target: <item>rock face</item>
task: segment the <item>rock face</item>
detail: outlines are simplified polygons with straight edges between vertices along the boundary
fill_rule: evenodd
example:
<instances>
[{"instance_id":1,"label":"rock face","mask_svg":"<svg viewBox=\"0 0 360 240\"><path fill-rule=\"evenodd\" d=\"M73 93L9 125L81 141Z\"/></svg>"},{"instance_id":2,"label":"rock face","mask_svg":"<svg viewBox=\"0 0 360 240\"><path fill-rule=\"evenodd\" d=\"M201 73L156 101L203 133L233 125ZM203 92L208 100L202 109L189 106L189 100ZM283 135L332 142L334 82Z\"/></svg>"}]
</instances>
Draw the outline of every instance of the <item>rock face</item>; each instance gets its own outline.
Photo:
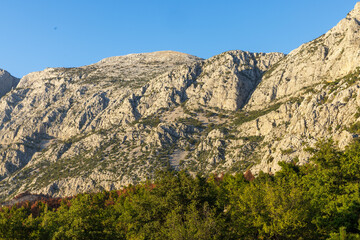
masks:
<instances>
[{"instance_id":1,"label":"rock face","mask_svg":"<svg viewBox=\"0 0 360 240\"><path fill-rule=\"evenodd\" d=\"M284 57L284 54L278 53L270 53L266 54L262 53L254 53L239 51L230 51L216 56L207 60L197 81L202 85L201 88L197 88L189 92L189 105L196 107L203 105L208 107L234 111L242 108L246 103L250 95L260 81L263 74L269 67Z\"/></svg>"},{"instance_id":2,"label":"rock face","mask_svg":"<svg viewBox=\"0 0 360 240\"><path fill-rule=\"evenodd\" d=\"M50 68L40 72L31 73L21 79L16 88L0 98L0 198L4 200L24 191L55 196L70 196L81 192L114 189L152 177L156 169L172 168L204 173L228 171L244 171L251 168L254 173L260 171L273 172L279 169L278 161L295 161L301 164L306 163L311 155L307 150L320 139L332 137L342 149L360 133L360 32L360 3L351 13L329 32L309 43L304 44L286 56L280 53L252 53L244 51L229 51L206 60L182 53L168 51L139 54L108 58L92 65L76 68Z\"/></svg>"},{"instance_id":3,"label":"rock face","mask_svg":"<svg viewBox=\"0 0 360 240\"><path fill-rule=\"evenodd\" d=\"M0 69L0 98L17 86L17 83L18 85L20 79L14 77L10 75L7 71Z\"/></svg>"}]
</instances>

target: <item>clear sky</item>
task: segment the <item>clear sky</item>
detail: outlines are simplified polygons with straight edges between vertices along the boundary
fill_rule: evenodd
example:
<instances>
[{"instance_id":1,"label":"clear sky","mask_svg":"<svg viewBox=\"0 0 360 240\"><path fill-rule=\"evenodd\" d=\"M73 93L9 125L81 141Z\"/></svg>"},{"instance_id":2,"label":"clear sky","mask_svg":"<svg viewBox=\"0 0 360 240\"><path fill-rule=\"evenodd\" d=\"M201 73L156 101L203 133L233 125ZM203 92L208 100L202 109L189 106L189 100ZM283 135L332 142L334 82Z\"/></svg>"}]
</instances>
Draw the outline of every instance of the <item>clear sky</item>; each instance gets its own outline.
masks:
<instances>
[{"instance_id":1,"label":"clear sky","mask_svg":"<svg viewBox=\"0 0 360 240\"><path fill-rule=\"evenodd\" d=\"M163 50L173 50L207 58L225 51L238 49L256 52L281 52L288 53L296 47L321 35L338 23L355 6L356 0L226 0L0 0L0 68L7 70L16 77L21 77L30 72L43 70L47 67L73 67L91 64L107 57L123 55L131 53L149 52Z\"/></svg>"}]
</instances>

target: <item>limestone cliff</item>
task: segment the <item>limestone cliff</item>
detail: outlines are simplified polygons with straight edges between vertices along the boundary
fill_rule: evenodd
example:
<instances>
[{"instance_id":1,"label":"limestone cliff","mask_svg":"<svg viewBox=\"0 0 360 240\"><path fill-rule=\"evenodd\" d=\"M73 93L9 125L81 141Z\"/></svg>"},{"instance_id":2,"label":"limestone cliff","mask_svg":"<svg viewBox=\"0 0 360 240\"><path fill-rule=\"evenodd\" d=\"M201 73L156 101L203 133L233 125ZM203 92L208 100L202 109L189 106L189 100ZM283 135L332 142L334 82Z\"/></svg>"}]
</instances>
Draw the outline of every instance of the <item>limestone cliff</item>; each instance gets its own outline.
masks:
<instances>
[{"instance_id":1,"label":"limestone cliff","mask_svg":"<svg viewBox=\"0 0 360 240\"><path fill-rule=\"evenodd\" d=\"M17 78L10 75L7 71L0 69L0 98L10 91L11 90L16 87L19 82L20 79Z\"/></svg>"}]
</instances>

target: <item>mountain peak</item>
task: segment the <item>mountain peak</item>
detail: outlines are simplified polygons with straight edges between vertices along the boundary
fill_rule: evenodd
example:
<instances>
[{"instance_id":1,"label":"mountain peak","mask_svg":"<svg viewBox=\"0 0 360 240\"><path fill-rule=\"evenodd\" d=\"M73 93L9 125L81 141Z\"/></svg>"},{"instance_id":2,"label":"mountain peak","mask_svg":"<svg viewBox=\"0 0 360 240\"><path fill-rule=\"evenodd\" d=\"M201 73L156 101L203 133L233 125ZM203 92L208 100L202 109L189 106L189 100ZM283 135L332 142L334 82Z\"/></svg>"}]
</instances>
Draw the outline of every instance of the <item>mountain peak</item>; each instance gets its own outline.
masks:
<instances>
[{"instance_id":1,"label":"mountain peak","mask_svg":"<svg viewBox=\"0 0 360 240\"><path fill-rule=\"evenodd\" d=\"M264 102L271 102L276 99L291 95L303 88L309 87L321 83L325 80L331 82L348 74L354 72L359 65L360 57L360 3L359 1L351 12L334 27L325 34L317 38L310 42L304 44L292 51L278 64L265 75L261 83L251 97L249 103L257 108L262 107Z\"/></svg>"},{"instance_id":2,"label":"mountain peak","mask_svg":"<svg viewBox=\"0 0 360 240\"><path fill-rule=\"evenodd\" d=\"M19 81L19 79L15 77L14 77L9 73L7 71L0 68L0 98L3 96L12 89L16 87Z\"/></svg>"},{"instance_id":3,"label":"mountain peak","mask_svg":"<svg viewBox=\"0 0 360 240\"><path fill-rule=\"evenodd\" d=\"M360 2L359 2L355 5L354 9L347 14L346 18L343 19L334 27L326 34L327 36L331 34L341 34L348 33L352 34L355 32L357 32L360 27Z\"/></svg>"},{"instance_id":4,"label":"mountain peak","mask_svg":"<svg viewBox=\"0 0 360 240\"><path fill-rule=\"evenodd\" d=\"M348 14L352 16L355 17L359 17L360 15L360 2L357 2L355 5L354 9Z\"/></svg>"},{"instance_id":5,"label":"mountain peak","mask_svg":"<svg viewBox=\"0 0 360 240\"><path fill-rule=\"evenodd\" d=\"M167 62L171 62L184 63L191 62L199 60L203 60L203 59L195 56L184 53L174 51L170 51L169 50L165 51L161 51L146 53L136 53L120 56L111 57L101 60L98 64L110 63L126 61L135 62L139 61L144 62L152 62L156 61Z\"/></svg>"}]
</instances>

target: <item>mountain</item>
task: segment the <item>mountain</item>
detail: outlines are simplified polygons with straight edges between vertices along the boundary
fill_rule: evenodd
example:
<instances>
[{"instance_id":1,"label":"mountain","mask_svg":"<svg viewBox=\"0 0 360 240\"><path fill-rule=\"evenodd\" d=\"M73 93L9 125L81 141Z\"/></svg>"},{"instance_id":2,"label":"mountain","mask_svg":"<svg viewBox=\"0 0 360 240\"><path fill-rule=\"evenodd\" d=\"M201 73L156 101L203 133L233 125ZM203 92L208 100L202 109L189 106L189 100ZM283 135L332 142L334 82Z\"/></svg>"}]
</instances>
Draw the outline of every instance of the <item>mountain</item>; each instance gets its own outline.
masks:
<instances>
[{"instance_id":1,"label":"mountain","mask_svg":"<svg viewBox=\"0 0 360 240\"><path fill-rule=\"evenodd\" d=\"M360 65L359 56L360 2L352 11L330 31L311 42L304 44L287 55L280 53L252 53L244 51L229 51L206 60L183 53L168 51L137 54L108 58L94 64L77 68L50 68L23 76L16 88L0 98L0 199L8 199L24 191L55 196L70 196L81 192L114 189L152 177L157 169L187 169L190 173L232 172L250 170L254 173L261 171L272 172L279 170L278 161L293 161L301 164L306 163L311 155L311 149L318 140L332 137L342 149L360 133L360 96L359 83Z\"/></svg>"}]
</instances>

